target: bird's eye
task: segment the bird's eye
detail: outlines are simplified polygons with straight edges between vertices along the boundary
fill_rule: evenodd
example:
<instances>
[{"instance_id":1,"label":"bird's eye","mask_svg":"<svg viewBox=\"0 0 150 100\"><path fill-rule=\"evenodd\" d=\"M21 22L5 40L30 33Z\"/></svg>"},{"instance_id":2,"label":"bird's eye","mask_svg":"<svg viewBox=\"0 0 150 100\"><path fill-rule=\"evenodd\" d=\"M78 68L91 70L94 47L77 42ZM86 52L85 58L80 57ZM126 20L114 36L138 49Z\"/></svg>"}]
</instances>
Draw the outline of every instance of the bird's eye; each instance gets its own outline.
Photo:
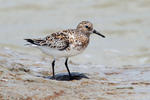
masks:
<instances>
[{"instance_id":1,"label":"bird's eye","mask_svg":"<svg viewBox=\"0 0 150 100\"><path fill-rule=\"evenodd\" d=\"M90 27L86 25L85 27L88 28Z\"/></svg>"}]
</instances>

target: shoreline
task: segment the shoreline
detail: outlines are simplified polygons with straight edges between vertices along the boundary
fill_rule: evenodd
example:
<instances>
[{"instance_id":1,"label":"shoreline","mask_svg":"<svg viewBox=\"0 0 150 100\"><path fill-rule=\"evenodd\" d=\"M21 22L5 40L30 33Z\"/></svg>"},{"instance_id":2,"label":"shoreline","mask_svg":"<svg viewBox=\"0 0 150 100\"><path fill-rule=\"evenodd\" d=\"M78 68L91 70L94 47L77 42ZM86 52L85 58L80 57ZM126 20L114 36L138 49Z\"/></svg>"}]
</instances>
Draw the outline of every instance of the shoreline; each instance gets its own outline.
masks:
<instances>
[{"instance_id":1,"label":"shoreline","mask_svg":"<svg viewBox=\"0 0 150 100\"><path fill-rule=\"evenodd\" d=\"M128 65L120 67L109 67L102 65L80 64L74 64L71 62L69 62L69 67L72 73L76 72L80 74L83 74L89 78L80 77L82 78L78 80L66 81L53 80L46 78L37 76L51 76L51 70L49 58L42 57L36 56L32 56L26 53L20 53L11 49L0 48L0 99L2 100L9 99L14 100L18 99L27 100L64 100L68 99L73 100L116 100L131 99L138 100L145 99L150 99L149 94L150 96L150 78L148 77L150 74L150 65L146 65L134 66ZM56 75L63 77L67 72L64 66L60 68L61 60L57 66L56 64Z\"/></svg>"}]
</instances>

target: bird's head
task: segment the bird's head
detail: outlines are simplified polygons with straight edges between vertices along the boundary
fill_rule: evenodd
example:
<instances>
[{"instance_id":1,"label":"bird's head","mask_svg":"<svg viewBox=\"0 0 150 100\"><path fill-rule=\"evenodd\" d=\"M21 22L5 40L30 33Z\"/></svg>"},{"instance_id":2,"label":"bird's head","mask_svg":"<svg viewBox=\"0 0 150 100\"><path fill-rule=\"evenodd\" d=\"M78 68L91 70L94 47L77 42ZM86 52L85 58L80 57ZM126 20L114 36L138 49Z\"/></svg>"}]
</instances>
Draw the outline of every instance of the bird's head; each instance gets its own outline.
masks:
<instances>
[{"instance_id":1,"label":"bird's head","mask_svg":"<svg viewBox=\"0 0 150 100\"><path fill-rule=\"evenodd\" d=\"M88 35L89 35L94 33L104 38L106 37L94 29L93 28L93 24L91 22L87 21L83 21L81 22L77 25L77 30L79 30L84 33Z\"/></svg>"}]
</instances>

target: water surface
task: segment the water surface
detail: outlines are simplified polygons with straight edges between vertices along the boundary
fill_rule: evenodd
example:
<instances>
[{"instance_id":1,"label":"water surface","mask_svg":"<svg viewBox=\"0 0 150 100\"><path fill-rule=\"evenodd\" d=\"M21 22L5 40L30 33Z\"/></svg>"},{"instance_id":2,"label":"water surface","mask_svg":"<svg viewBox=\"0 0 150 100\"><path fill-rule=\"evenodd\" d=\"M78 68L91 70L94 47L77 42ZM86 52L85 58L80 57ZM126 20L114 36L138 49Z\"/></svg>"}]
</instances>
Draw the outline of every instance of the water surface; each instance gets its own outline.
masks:
<instances>
[{"instance_id":1,"label":"water surface","mask_svg":"<svg viewBox=\"0 0 150 100\"><path fill-rule=\"evenodd\" d=\"M7 46L23 52L31 52L36 55L40 53L41 54L39 50L27 48L24 47L25 42L22 40L25 38L36 38L45 36L50 33L69 28L75 28L79 22L83 20L87 20L91 21L94 25L95 29L106 35L106 39L104 39L95 35L91 36L90 43L88 47L84 53L78 56L72 58L73 61L77 63L87 63L107 65L108 66L125 65L132 64L130 65L146 64L150 64L150 47L149 43L150 35L149 31L150 21L150 1L146 0L132 0L134 1L126 0L122 1L118 0L111 0L107 1L105 0L98 1L100 0L76 0L72 1L66 0L45 0L47 1L39 0L24 0L20 1L16 0L11 1L9 0L1 0L0 3L0 44L3 46Z\"/></svg>"}]
</instances>

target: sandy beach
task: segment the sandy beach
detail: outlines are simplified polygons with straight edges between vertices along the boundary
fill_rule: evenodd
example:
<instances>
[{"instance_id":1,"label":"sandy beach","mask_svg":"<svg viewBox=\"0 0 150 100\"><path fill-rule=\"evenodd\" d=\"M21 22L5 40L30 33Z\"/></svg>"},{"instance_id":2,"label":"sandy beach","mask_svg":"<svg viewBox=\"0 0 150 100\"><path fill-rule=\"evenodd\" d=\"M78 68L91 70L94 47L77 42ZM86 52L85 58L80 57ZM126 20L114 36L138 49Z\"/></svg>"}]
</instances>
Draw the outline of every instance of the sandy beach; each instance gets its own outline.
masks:
<instances>
[{"instance_id":1,"label":"sandy beach","mask_svg":"<svg viewBox=\"0 0 150 100\"><path fill-rule=\"evenodd\" d=\"M150 70L150 65L146 65L134 66L129 65L120 67L115 67L99 65L83 64L76 64L70 60L69 64L72 75L76 74L77 79L69 81L63 79L67 74L65 67L61 65L62 61L58 61L60 65L56 65L56 72L58 77L56 81L48 78L52 75L51 70L51 66L50 59L47 57L36 56L32 56L26 53L22 53L14 51L9 48L0 48L0 100L149 100L150 98Z\"/></svg>"}]
</instances>

